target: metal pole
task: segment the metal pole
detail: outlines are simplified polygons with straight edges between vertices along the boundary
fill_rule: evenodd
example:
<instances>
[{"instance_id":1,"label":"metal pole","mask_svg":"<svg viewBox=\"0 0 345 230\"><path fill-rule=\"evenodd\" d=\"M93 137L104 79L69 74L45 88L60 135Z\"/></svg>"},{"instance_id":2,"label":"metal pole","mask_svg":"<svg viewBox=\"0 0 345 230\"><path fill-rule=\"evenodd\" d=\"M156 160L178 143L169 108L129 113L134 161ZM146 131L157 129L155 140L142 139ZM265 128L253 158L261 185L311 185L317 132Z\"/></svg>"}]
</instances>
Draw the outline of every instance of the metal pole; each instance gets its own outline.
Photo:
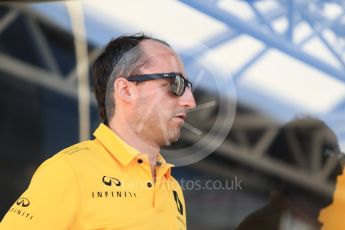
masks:
<instances>
[{"instance_id":1,"label":"metal pole","mask_svg":"<svg viewBox=\"0 0 345 230\"><path fill-rule=\"evenodd\" d=\"M74 41L76 53L76 67L78 79L78 95L79 127L79 140L82 141L90 139L90 112L89 83L88 70L83 63L87 63L88 56L86 35L84 21L82 6L80 1L67 1L66 4L71 20L72 29L74 36Z\"/></svg>"}]
</instances>

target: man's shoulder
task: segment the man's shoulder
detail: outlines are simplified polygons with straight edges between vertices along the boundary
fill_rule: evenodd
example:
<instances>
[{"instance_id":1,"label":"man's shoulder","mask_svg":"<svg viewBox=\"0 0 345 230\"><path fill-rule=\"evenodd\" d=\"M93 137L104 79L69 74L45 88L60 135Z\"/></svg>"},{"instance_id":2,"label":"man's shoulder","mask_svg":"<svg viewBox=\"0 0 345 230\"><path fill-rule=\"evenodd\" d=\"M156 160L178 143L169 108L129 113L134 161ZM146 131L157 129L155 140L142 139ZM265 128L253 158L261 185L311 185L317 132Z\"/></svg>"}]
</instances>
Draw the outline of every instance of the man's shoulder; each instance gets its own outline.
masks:
<instances>
[{"instance_id":1,"label":"man's shoulder","mask_svg":"<svg viewBox=\"0 0 345 230\"><path fill-rule=\"evenodd\" d=\"M35 175L41 172L48 173L52 173L61 172L63 174L70 174L79 171L84 168L89 170L89 165L97 161L99 151L99 147L95 144L93 140L83 141L84 142L77 143L62 150L58 152L49 158L44 161L37 169Z\"/></svg>"},{"instance_id":2,"label":"man's shoulder","mask_svg":"<svg viewBox=\"0 0 345 230\"><path fill-rule=\"evenodd\" d=\"M180 185L177 179L172 175L171 176L170 174L169 179L172 181L170 182L175 184Z\"/></svg>"},{"instance_id":3,"label":"man's shoulder","mask_svg":"<svg viewBox=\"0 0 345 230\"><path fill-rule=\"evenodd\" d=\"M95 148L94 141L92 140L88 140L86 141L80 142L70 146L62 150L55 155L60 155L71 156L76 154L81 155L79 154L86 153L91 151Z\"/></svg>"},{"instance_id":4,"label":"man's shoulder","mask_svg":"<svg viewBox=\"0 0 345 230\"><path fill-rule=\"evenodd\" d=\"M183 189L180 182L172 175L169 176L169 177L171 189L177 191L179 193L183 194Z\"/></svg>"},{"instance_id":5,"label":"man's shoulder","mask_svg":"<svg viewBox=\"0 0 345 230\"><path fill-rule=\"evenodd\" d=\"M99 150L97 145L95 144L93 140L87 140L89 141L85 141L77 143L66 148L53 155L50 159L50 160L55 161L63 161L72 163L84 161L89 161L91 157L92 158L93 158L97 157L97 154L94 154Z\"/></svg>"},{"instance_id":6,"label":"man's shoulder","mask_svg":"<svg viewBox=\"0 0 345 230\"><path fill-rule=\"evenodd\" d=\"M50 162L57 162L64 161L68 159L72 159L77 157L74 156L81 156L84 154L82 153L87 154L91 152L92 152L94 144L89 140L90 141L85 141L74 144L66 148L61 150L58 152L54 154L49 158L44 161L43 164L50 164Z\"/></svg>"}]
</instances>

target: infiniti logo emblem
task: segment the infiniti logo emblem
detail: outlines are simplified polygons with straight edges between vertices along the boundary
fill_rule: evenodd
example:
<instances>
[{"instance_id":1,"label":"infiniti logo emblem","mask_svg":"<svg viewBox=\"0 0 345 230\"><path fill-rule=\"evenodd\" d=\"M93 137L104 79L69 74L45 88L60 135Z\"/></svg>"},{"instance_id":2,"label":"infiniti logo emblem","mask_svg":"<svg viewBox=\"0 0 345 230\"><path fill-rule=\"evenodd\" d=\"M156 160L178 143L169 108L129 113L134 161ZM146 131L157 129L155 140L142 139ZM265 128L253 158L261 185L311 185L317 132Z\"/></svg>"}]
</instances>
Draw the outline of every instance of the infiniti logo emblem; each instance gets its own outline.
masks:
<instances>
[{"instance_id":1,"label":"infiniti logo emblem","mask_svg":"<svg viewBox=\"0 0 345 230\"><path fill-rule=\"evenodd\" d=\"M102 181L105 185L110 186L112 186L113 183L115 186L120 186L121 184L121 182L117 179L112 177L104 176L103 175Z\"/></svg>"},{"instance_id":2,"label":"infiniti logo emblem","mask_svg":"<svg viewBox=\"0 0 345 230\"><path fill-rule=\"evenodd\" d=\"M16 202L17 205L24 207L26 207L30 205L30 201L26 198L24 197L19 198Z\"/></svg>"}]
</instances>

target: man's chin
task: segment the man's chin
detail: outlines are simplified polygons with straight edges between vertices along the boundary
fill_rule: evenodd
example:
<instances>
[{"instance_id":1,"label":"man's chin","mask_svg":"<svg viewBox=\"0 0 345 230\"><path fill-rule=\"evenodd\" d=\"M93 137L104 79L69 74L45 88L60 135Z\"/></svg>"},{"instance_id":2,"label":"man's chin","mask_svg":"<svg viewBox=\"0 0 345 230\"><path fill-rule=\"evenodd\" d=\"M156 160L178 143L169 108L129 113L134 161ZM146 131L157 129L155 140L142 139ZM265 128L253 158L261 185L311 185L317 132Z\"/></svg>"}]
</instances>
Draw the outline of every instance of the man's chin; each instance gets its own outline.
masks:
<instances>
[{"instance_id":1,"label":"man's chin","mask_svg":"<svg viewBox=\"0 0 345 230\"><path fill-rule=\"evenodd\" d=\"M178 141L180 138L180 132L176 132L178 133L170 133L168 140L166 138L163 142L163 145L160 147L166 147L170 146L174 143L178 142Z\"/></svg>"},{"instance_id":2,"label":"man's chin","mask_svg":"<svg viewBox=\"0 0 345 230\"><path fill-rule=\"evenodd\" d=\"M180 132L179 132L171 138L170 139L170 143L172 144L178 142L178 141L180 138Z\"/></svg>"}]
</instances>

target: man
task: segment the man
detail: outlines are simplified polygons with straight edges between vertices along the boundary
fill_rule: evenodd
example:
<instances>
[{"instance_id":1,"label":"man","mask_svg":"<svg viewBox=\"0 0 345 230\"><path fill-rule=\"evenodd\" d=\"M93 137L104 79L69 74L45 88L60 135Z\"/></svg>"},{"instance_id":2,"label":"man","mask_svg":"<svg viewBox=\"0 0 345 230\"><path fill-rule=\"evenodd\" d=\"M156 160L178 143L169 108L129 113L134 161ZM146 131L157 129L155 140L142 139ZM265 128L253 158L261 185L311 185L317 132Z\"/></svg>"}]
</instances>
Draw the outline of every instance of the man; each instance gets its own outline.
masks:
<instances>
[{"instance_id":1,"label":"man","mask_svg":"<svg viewBox=\"0 0 345 230\"><path fill-rule=\"evenodd\" d=\"M186 76L182 62L178 56L167 43L141 34L129 36L123 36L111 41L104 50L93 66L93 75L100 116L104 123L94 133L95 139L77 144L62 151L43 163L35 173L29 187L8 211L1 224L1 229L147 229L186 229L186 211L182 190L178 183L171 175L171 164L165 162L159 152L161 147L177 141L188 110L195 108L195 101L191 89L191 85Z\"/></svg>"},{"instance_id":2,"label":"man","mask_svg":"<svg viewBox=\"0 0 345 230\"><path fill-rule=\"evenodd\" d=\"M339 158L341 155L337 138L333 131L322 121L311 117L306 117L293 120L281 127L273 140L268 147L267 151L267 155L279 162L313 176L313 179L321 181L326 180L332 190L335 188L336 177L341 173L341 168ZM325 195L316 190L291 182L276 175L271 178L272 184L270 189L271 195L267 205L253 212L238 226L237 230L256 229L266 230L279 229L320 229L322 224L318 221L318 216L321 209L331 203L332 199L332 194ZM320 163L321 169L316 165Z\"/></svg>"}]
</instances>

